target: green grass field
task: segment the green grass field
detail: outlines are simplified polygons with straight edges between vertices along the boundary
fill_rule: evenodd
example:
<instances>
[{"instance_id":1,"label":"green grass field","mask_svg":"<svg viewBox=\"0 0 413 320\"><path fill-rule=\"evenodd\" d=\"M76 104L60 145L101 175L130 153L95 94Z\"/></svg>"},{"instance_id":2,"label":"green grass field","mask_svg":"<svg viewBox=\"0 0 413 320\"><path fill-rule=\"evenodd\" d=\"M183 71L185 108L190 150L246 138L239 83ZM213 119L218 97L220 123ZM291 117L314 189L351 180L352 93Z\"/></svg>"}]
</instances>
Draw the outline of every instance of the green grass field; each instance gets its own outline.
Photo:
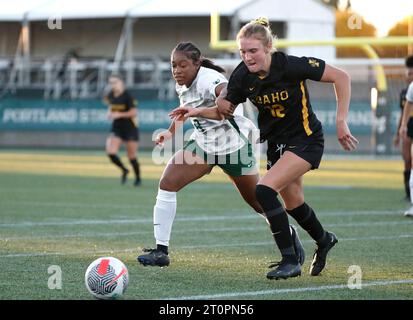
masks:
<instances>
[{"instance_id":1,"label":"green grass field","mask_svg":"<svg viewBox=\"0 0 413 320\"><path fill-rule=\"evenodd\" d=\"M308 174L305 179L306 200L314 209L325 226L339 236L339 242L329 256L327 266L320 277L309 277L308 270L315 245L302 229L298 229L307 254L301 277L287 280L271 281L266 279L269 262L280 258L264 220L251 211L218 168L209 176L189 186L178 194L178 211L172 233L170 252L172 262L169 268L143 267L137 264L136 257L142 247L153 247L152 210L163 165L153 165L150 153L141 154L143 186L134 188L130 179L129 185L121 186L117 170L111 165L102 152L1 150L0 158L0 299L93 299L84 286L84 272L91 261L102 256L113 256L122 260L128 267L130 280L124 299L342 299L413 299L412 243L413 237L413 220L402 216L409 203L403 200L402 181L402 162L397 160L368 160L356 159L323 160L321 168ZM48 267L56 264L62 269L62 289L48 289ZM350 275L347 271L352 264L362 269L362 289L349 289L347 285Z\"/></svg>"}]
</instances>

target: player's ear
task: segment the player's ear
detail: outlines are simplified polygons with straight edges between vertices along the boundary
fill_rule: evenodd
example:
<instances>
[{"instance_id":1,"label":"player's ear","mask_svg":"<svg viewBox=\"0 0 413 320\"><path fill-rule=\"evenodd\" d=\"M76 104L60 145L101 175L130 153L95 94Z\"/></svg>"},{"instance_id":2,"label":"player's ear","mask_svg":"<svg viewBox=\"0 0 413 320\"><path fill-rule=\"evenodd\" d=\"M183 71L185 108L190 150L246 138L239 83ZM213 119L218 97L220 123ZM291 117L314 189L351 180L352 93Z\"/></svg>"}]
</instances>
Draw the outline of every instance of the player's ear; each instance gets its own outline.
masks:
<instances>
[{"instance_id":1,"label":"player's ear","mask_svg":"<svg viewBox=\"0 0 413 320\"><path fill-rule=\"evenodd\" d=\"M196 67L199 68L202 64L202 59L198 59L200 60L197 60L193 62Z\"/></svg>"},{"instance_id":2,"label":"player's ear","mask_svg":"<svg viewBox=\"0 0 413 320\"><path fill-rule=\"evenodd\" d=\"M272 42L271 42L265 46L264 49L264 50L266 54L270 53L272 50Z\"/></svg>"}]
</instances>

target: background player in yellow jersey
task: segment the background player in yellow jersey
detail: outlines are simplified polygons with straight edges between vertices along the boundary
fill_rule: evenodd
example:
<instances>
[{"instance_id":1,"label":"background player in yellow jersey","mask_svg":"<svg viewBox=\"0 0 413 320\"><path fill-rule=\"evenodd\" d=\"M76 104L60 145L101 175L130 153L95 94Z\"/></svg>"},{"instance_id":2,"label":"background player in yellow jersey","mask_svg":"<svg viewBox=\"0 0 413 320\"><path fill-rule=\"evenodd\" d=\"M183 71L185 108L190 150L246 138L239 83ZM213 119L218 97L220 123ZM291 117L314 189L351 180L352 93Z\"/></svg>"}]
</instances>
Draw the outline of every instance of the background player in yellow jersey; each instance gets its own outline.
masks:
<instances>
[{"instance_id":1,"label":"background player in yellow jersey","mask_svg":"<svg viewBox=\"0 0 413 320\"><path fill-rule=\"evenodd\" d=\"M413 111L413 80L409 85L405 96L406 98L399 131L400 138L405 139L409 136L413 139L413 136L411 131L411 127L407 124L410 123L411 115ZM410 209L405 212L405 216L409 217L413 217L413 196L412 198L413 191L413 177L411 174L409 183L410 187L411 205ZM410 156L412 159L413 151L413 147L411 147L410 152ZM411 163L411 170L413 167L413 163Z\"/></svg>"},{"instance_id":2,"label":"background player in yellow jersey","mask_svg":"<svg viewBox=\"0 0 413 320\"><path fill-rule=\"evenodd\" d=\"M410 201L411 196L409 182L410 178L412 161L411 154L411 150L413 134L413 118L411 114L407 123L407 134L404 138L399 134L401 125L403 112L406 102L406 97L407 87L400 91L400 103L401 113L396 134L393 141L395 146L401 146L401 152L404 164L404 170L403 175L406 200ZM407 57L405 62L406 72L406 81L408 86L413 80L413 56Z\"/></svg>"},{"instance_id":3,"label":"background player in yellow jersey","mask_svg":"<svg viewBox=\"0 0 413 320\"><path fill-rule=\"evenodd\" d=\"M135 174L135 178L134 185L137 186L141 185L140 166L137 158L137 154L139 138L139 130L137 124L137 104L129 92L125 89L125 85L120 75L111 75L109 78L109 83L111 87L111 91L104 97L104 101L108 104L108 118L112 120L111 131L106 142L106 151L109 158L116 166L120 168L122 172L121 179L121 183L125 185L129 171L124 165L118 155L119 150L122 144L125 143L128 158Z\"/></svg>"}]
</instances>

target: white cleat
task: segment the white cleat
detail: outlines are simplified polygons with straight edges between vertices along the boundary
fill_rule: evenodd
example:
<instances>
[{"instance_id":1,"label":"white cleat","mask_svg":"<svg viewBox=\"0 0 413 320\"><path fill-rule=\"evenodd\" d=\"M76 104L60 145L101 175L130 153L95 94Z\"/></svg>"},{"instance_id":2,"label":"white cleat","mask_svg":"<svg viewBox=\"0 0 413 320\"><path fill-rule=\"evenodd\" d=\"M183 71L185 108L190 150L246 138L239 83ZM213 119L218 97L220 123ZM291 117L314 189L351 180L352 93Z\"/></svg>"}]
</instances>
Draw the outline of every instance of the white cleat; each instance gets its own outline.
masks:
<instances>
[{"instance_id":1,"label":"white cleat","mask_svg":"<svg viewBox=\"0 0 413 320\"><path fill-rule=\"evenodd\" d=\"M409 210L407 210L404 214L405 217L413 217L413 206L411 206Z\"/></svg>"}]
</instances>

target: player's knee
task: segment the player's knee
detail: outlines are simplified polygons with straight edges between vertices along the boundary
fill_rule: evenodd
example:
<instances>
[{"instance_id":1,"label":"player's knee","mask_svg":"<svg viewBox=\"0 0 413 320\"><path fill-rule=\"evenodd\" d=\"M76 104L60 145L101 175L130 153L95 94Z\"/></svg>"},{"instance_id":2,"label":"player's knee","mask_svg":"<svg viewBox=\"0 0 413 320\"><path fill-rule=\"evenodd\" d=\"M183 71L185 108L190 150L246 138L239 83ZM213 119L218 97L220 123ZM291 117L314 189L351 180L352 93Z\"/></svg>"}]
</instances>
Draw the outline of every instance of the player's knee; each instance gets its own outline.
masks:
<instances>
[{"instance_id":1,"label":"player's knee","mask_svg":"<svg viewBox=\"0 0 413 320\"><path fill-rule=\"evenodd\" d=\"M117 158L117 154L112 152L107 152L107 155L110 160L112 161L116 160L114 159Z\"/></svg>"},{"instance_id":2,"label":"player's knee","mask_svg":"<svg viewBox=\"0 0 413 320\"><path fill-rule=\"evenodd\" d=\"M258 201L254 201L253 203L250 203L250 205L254 210L256 213L260 214L264 214L264 211Z\"/></svg>"},{"instance_id":3,"label":"player's knee","mask_svg":"<svg viewBox=\"0 0 413 320\"><path fill-rule=\"evenodd\" d=\"M165 176L161 178L159 184L159 188L163 190L172 192L176 192L178 191L177 188L176 183L174 183L174 179L171 178L167 176Z\"/></svg>"},{"instance_id":4,"label":"player's knee","mask_svg":"<svg viewBox=\"0 0 413 320\"><path fill-rule=\"evenodd\" d=\"M287 190L283 191L282 196L284 203L285 207L289 209L291 208L295 208L303 204L304 202L304 195L303 191L301 187L296 187L294 188L290 188Z\"/></svg>"}]
</instances>

